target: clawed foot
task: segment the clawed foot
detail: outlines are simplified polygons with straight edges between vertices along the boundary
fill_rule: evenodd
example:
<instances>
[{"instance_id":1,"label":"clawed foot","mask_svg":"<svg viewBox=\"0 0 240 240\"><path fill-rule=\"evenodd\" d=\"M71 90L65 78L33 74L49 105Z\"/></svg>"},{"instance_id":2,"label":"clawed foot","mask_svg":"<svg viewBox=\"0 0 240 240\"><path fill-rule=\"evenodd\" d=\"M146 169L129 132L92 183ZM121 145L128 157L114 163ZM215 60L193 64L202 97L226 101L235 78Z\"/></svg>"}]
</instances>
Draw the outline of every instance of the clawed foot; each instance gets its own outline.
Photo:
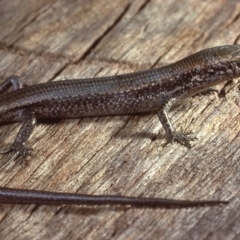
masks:
<instances>
[{"instance_id":1,"label":"clawed foot","mask_svg":"<svg viewBox=\"0 0 240 240\"><path fill-rule=\"evenodd\" d=\"M13 143L10 147L5 150L1 151L0 150L0 154L7 154L11 155L11 158L7 160L0 164L0 168L2 168L7 165L11 162L16 160L19 157L21 157L21 164L25 162L23 161L29 156L33 156L31 152L34 150L30 147L28 147L24 144L20 143Z\"/></svg>"},{"instance_id":2,"label":"clawed foot","mask_svg":"<svg viewBox=\"0 0 240 240\"><path fill-rule=\"evenodd\" d=\"M191 131L190 133L177 132L173 132L171 136L171 138L170 142L177 142L186 147L189 149L191 148L191 143L190 145L189 141L197 140L196 136L192 135Z\"/></svg>"}]
</instances>

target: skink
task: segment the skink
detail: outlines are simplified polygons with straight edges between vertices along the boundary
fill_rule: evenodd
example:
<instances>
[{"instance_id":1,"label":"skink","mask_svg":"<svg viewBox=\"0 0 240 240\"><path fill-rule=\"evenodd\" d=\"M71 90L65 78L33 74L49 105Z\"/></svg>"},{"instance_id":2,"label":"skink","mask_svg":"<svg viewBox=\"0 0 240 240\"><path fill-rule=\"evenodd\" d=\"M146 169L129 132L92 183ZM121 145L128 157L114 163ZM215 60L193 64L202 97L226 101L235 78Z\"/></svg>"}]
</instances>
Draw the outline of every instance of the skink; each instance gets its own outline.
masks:
<instances>
[{"instance_id":1,"label":"skink","mask_svg":"<svg viewBox=\"0 0 240 240\"><path fill-rule=\"evenodd\" d=\"M15 157L25 157L29 155L32 149L27 146L27 142L36 124L36 120L42 118L76 118L139 113L144 112L156 112L160 121L164 128L170 141L175 141L189 148L191 147L189 141L194 138L184 133L175 131L168 116L168 112L173 105L195 94L203 91L217 84L240 76L240 45L226 45L203 50L172 64L162 67L138 72L115 76L96 78L58 81L38 84L24 87L19 77L12 76L5 80L0 86L0 123L17 122L22 122L22 126L17 135L13 144L1 153L13 152ZM186 207L221 204L227 202L217 201L179 201L154 198L135 198L120 196L94 196L35 191L0 188L0 202L8 203L69 204L123 204L164 207ZM11 86L13 91L7 91Z\"/></svg>"}]
</instances>

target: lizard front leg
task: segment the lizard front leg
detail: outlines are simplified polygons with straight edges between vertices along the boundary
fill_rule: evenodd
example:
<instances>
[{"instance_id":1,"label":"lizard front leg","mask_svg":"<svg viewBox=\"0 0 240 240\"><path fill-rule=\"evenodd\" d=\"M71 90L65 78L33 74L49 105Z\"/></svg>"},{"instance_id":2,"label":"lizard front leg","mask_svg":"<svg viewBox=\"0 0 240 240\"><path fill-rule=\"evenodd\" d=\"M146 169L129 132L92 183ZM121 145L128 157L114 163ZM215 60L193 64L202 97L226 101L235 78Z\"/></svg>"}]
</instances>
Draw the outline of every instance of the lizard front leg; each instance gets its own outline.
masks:
<instances>
[{"instance_id":1,"label":"lizard front leg","mask_svg":"<svg viewBox=\"0 0 240 240\"><path fill-rule=\"evenodd\" d=\"M188 148L191 148L191 144L188 142L197 138L193 136L192 136L188 133L179 132L175 131L173 127L169 118L168 113L174 102L174 100L168 100L163 106L163 107L158 110L157 113L160 121L167 134L170 141L171 142L175 141Z\"/></svg>"}]
</instances>

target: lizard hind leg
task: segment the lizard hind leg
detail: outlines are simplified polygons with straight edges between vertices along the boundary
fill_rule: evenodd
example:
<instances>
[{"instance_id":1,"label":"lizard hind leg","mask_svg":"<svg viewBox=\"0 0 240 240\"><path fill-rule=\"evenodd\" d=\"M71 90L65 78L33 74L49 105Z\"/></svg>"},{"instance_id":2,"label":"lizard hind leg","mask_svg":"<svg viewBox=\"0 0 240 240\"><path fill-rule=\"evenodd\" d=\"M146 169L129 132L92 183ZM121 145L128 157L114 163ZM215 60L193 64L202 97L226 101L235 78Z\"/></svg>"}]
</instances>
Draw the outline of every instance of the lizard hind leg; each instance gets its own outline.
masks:
<instances>
[{"instance_id":1,"label":"lizard hind leg","mask_svg":"<svg viewBox=\"0 0 240 240\"><path fill-rule=\"evenodd\" d=\"M11 76L9 77L4 81L0 84L0 94L4 93L5 92L10 88L12 88L13 91L18 89L23 88L23 84L21 80L18 76Z\"/></svg>"},{"instance_id":2,"label":"lizard hind leg","mask_svg":"<svg viewBox=\"0 0 240 240\"><path fill-rule=\"evenodd\" d=\"M22 163L26 157L32 155L31 153L33 149L32 148L27 146L27 142L36 124L36 119L34 111L27 109L20 109L18 110L6 113L2 116L1 115L1 119L3 119L6 121L13 121L17 122L21 121L22 125L13 143L7 149L0 151L0 154L10 154L11 158L3 162L2 165L0 162L0 168L4 167L5 166L9 163L15 160L19 157L21 157Z\"/></svg>"}]
</instances>

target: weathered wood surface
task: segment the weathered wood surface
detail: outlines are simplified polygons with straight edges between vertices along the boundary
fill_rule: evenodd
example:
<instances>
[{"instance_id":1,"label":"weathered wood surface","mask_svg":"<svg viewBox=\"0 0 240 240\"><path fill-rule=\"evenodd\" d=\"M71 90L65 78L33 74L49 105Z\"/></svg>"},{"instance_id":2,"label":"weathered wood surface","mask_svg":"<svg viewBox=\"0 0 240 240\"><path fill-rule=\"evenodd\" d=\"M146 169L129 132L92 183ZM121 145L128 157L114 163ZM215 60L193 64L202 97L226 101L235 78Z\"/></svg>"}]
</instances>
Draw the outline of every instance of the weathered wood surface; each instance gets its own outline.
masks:
<instances>
[{"instance_id":1,"label":"weathered wood surface","mask_svg":"<svg viewBox=\"0 0 240 240\"><path fill-rule=\"evenodd\" d=\"M0 172L0 186L94 194L122 194L132 196L149 196L182 199L219 199L232 201L229 205L220 207L176 210L119 208L120 207L67 207L0 205L0 239L7 239L238 239L240 234L240 204L239 195L240 175L239 158L240 126L239 122L240 110L239 90L236 81L225 89L226 93L225 98L220 98L215 94L191 98L188 102L171 112L171 118L176 128L196 132L198 139L190 150L176 144L165 146L166 141L164 131L155 114L132 116L121 116L75 120L62 120L54 124L38 124L29 142L35 150L34 155L25 167L12 162L9 167L16 165L11 171L7 168ZM20 75L27 84L70 78L92 77L124 73L169 63L207 47L237 43L239 38L240 12L240 4L238 0L204 1L123 0L84 0L80 1L34 0L14 1L0 0L0 71L1 81L6 77L13 74ZM17 131L16 125L7 125L0 128L1 146L13 141ZM7 157L1 155L1 162ZM158 139L153 139L159 134Z\"/></svg>"}]
</instances>

